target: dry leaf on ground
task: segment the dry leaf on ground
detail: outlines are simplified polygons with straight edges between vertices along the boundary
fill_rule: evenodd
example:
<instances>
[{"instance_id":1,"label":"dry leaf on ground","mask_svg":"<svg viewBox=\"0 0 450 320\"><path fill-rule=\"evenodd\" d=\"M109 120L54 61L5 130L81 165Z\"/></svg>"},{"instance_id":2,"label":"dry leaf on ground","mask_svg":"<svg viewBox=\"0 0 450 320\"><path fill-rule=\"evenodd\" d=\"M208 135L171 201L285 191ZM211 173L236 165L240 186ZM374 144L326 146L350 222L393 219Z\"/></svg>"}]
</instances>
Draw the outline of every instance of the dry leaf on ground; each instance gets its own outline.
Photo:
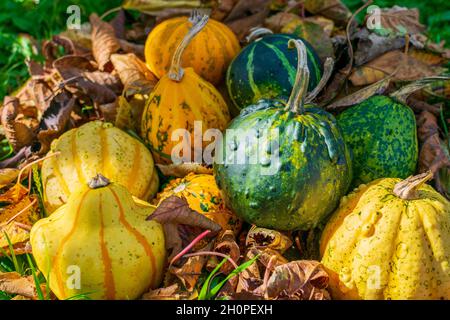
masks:
<instances>
[{"instance_id":1,"label":"dry leaf on ground","mask_svg":"<svg viewBox=\"0 0 450 320\"><path fill-rule=\"evenodd\" d=\"M92 26L92 51L95 58L101 71L111 71L113 67L110 62L110 58L112 54L117 52L120 48L120 45L115 35L114 28L108 23L101 20L95 13L90 16L90 22Z\"/></svg>"}]
</instances>

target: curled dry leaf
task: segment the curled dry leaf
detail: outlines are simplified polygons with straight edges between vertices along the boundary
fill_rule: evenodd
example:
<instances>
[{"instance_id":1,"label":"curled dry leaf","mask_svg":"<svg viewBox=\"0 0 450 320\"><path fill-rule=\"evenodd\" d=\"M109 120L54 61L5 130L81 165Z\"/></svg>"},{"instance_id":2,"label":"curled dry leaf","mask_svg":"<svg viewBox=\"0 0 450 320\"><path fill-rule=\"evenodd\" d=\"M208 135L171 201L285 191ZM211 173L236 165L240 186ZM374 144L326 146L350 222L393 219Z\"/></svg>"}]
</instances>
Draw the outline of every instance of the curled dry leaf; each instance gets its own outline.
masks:
<instances>
[{"instance_id":1,"label":"curled dry leaf","mask_svg":"<svg viewBox=\"0 0 450 320\"><path fill-rule=\"evenodd\" d=\"M275 250L281 253L285 252L289 248L291 247L293 243L290 237L278 231L259 227L253 225L250 229L247 235L246 244L247 248L255 247L262 248L260 249L269 248Z\"/></svg>"},{"instance_id":2,"label":"curled dry leaf","mask_svg":"<svg viewBox=\"0 0 450 320\"><path fill-rule=\"evenodd\" d=\"M194 292L199 278L206 263L208 259L208 255L199 255L197 256L188 257L181 265L177 266L173 265L169 266L168 272L176 277L181 282L188 292ZM209 251L213 245L210 243L200 250L196 252Z\"/></svg>"},{"instance_id":3,"label":"curled dry leaf","mask_svg":"<svg viewBox=\"0 0 450 320\"><path fill-rule=\"evenodd\" d=\"M450 159L448 142L443 141L439 136L439 128L436 116L427 111L423 111L419 116L417 121L418 129L418 136L421 143L421 149L419 155L419 171L424 172L430 170L436 175L440 169L450 167Z\"/></svg>"},{"instance_id":4,"label":"curled dry leaf","mask_svg":"<svg viewBox=\"0 0 450 320\"><path fill-rule=\"evenodd\" d=\"M408 34L413 35L425 31L425 26L419 22L419 10L415 8L410 8L412 9L396 6L391 7L393 8L382 8L377 16L379 20L381 28L374 28L373 31L378 34L382 36L388 36L403 35ZM374 19L373 17L373 13L368 13L366 20Z\"/></svg>"},{"instance_id":5,"label":"curled dry leaf","mask_svg":"<svg viewBox=\"0 0 450 320\"><path fill-rule=\"evenodd\" d=\"M164 228L166 243L166 249L170 252L169 260L181 251L183 247L183 237L185 244L190 242L197 234L192 233L193 229L202 230L209 230L211 231L208 237L214 236L221 230L221 226L199 213L191 209L186 199L175 196L171 196L160 203L155 211L146 220L155 220L162 224Z\"/></svg>"},{"instance_id":6,"label":"curled dry leaf","mask_svg":"<svg viewBox=\"0 0 450 320\"><path fill-rule=\"evenodd\" d=\"M329 110L342 109L342 108L357 104L369 98L374 95L378 94L382 94L387 88L393 76L388 76L371 85L365 87L349 95L342 98L326 107Z\"/></svg>"},{"instance_id":7,"label":"curled dry leaf","mask_svg":"<svg viewBox=\"0 0 450 320\"><path fill-rule=\"evenodd\" d=\"M19 273L15 272L11 272L7 273L0 273L0 290L8 294L17 294L24 297L36 300L38 297L36 288L34 280L32 276L22 277Z\"/></svg>"},{"instance_id":8,"label":"curled dry leaf","mask_svg":"<svg viewBox=\"0 0 450 320\"><path fill-rule=\"evenodd\" d=\"M112 66L110 62L110 58L112 54L117 52L120 48L120 45L115 35L114 28L108 23L101 20L95 13L90 16L90 22L92 26L92 50L94 57L98 64L100 71L112 71Z\"/></svg>"},{"instance_id":9,"label":"curled dry leaf","mask_svg":"<svg viewBox=\"0 0 450 320\"><path fill-rule=\"evenodd\" d=\"M25 146L29 145L34 141L35 135L33 131L23 123L17 121L16 119L19 114L20 110L19 101L17 98L7 96L4 100L1 117L1 122L3 126L4 132L5 135L11 145L16 152Z\"/></svg>"},{"instance_id":10,"label":"curled dry leaf","mask_svg":"<svg viewBox=\"0 0 450 320\"><path fill-rule=\"evenodd\" d=\"M51 99L50 105L43 114L39 126L39 131L37 136L40 146L39 154L46 154L50 149L51 142L65 132L66 127L69 122L71 113L75 104L75 99L71 95L66 93L64 91Z\"/></svg>"},{"instance_id":11,"label":"curled dry leaf","mask_svg":"<svg viewBox=\"0 0 450 320\"><path fill-rule=\"evenodd\" d=\"M226 230L219 235L215 242L214 251L228 256L236 263L240 258L240 250L239 246L236 242L235 236L232 230ZM225 274L229 274L230 272L234 270L234 266L228 261L221 267L220 271ZM207 268L211 271L216 265L221 258L216 257L212 257L208 262Z\"/></svg>"},{"instance_id":12,"label":"curled dry leaf","mask_svg":"<svg viewBox=\"0 0 450 320\"><path fill-rule=\"evenodd\" d=\"M302 261L293 261L282 265L276 266L268 281L266 289L266 296L270 299L285 299L308 300L328 300L331 298L325 289L328 285L329 278L327 274L320 263L315 261L300 260Z\"/></svg>"},{"instance_id":13,"label":"curled dry leaf","mask_svg":"<svg viewBox=\"0 0 450 320\"><path fill-rule=\"evenodd\" d=\"M174 164L166 165L156 164L161 171L163 175L168 176L172 176L182 178L190 173L201 174L212 174L213 172L212 168L207 166L203 164L193 163L183 163L179 164Z\"/></svg>"},{"instance_id":14,"label":"curled dry leaf","mask_svg":"<svg viewBox=\"0 0 450 320\"><path fill-rule=\"evenodd\" d=\"M158 81L158 79L151 72L142 60L138 58L135 54L131 53L127 54L115 54L111 55L111 61L120 78L121 81L126 91L125 95L127 96L138 93L143 94L149 94Z\"/></svg>"}]
</instances>

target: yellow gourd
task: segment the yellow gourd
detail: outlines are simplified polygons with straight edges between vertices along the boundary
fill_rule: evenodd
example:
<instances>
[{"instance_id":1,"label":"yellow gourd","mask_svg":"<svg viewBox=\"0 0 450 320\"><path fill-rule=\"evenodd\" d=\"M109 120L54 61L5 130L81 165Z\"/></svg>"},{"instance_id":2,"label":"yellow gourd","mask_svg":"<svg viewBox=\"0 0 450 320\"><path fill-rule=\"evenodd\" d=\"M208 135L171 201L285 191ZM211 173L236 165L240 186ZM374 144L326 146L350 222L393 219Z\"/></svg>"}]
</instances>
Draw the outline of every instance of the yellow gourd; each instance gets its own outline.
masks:
<instances>
[{"instance_id":1,"label":"yellow gourd","mask_svg":"<svg viewBox=\"0 0 450 320\"><path fill-rule=\"evenodd\" d=\"M190 208L202 214L213 221L219 224L223 230L232 230L236 235L240 230L242 224L241 220L234 215L231 211L223 210L224 206L224 203L219 190L217 186L213 175L207 174L197 174L191 173L184 177L172 180L156 198L154 203L157 204L171 196L184 197L188 203Z\"/></svg>"},{"instance_id":2,"label":"yellow gourd","mask_svg":"<svg viewBox=\"0 0 450 320\"><path fill-rule=\"evenodd\" d=\"M100 175L89 182L89 187L83 187L72 193L67 202L49 217L38 221L32 228L30 236L33 253L38 267L49 282L51 291L60 299L65 299L85 293L92 299L136 299L146 291L159 285L162 277L165 258L165 242L162 227L157 221L146 221L147 217L154 211L154 207L140 200L135 201L126 188L118 184L112 183Z\"/></svg>"},{"instance_id":3,"label":"yellow gourd","mask_svg":"<svg viewBox=\"0 0 450 320\"><path fill-rule=\"evenodd\" d=\"M192 41L190 46L185 50L182 59L182 66L187 67L192 67L199 76L216 85L223 79L226 70L232 59L237 55L240 50L239 41L233 32L225 25L210 18L208 23ZM169 70L171 66L171 60L177 46L183 39L189 31L189 29L201 19L200 15L194 13L191 18L185 17L177 17L166 20L156 26L148 36L145 46L145 54L146 62L150 70L159 78L163 77Z\"/></svg>"},{"instance_id":4,"label":"yellow gourd","mask_svg":"<svg viewBox=\"0 0 450 320\"><path fill-rule=\"evenodd\" d=\"M450 299L450 203L430 186L423 183L432 177L431 172L408 178L403 181L399 179L387 178L376 180L367 185L362 185L349 195L343 198L340 205L325 228L321 241L322 262L330 277L329 289L334 299Z\"/></svg>"},{"instance_id":5,"label":"yellow gourd","mask_svg":"<svg viewBox=\"0 0 450 320\"><path fill-rule=\"evenodd\" d=\"M60 154L44 160L42 167L42 178L44 194L44 203L48 212L52 212L65 203L72 192L86 184L90 178L100 173L112 181L119 183L124 186L135 196L144 200L150 200L156 193L159 185L159 181L151 153L143 144L126 133L110 124L99 121L91 121L77 128L68 131L59 138L53 141L51 147L51 152Z\"/></svg>"},{"instance_id":6,"label":"yellow gourd","mask_svg":"<svg viewBox=\"0 0 450 320\"><path fill-rule=\"evenodd\" d=\"M201 126L201 134L210 129L224 130L230 120L228 108L222 96L212 84L202 78L191 68L181 69L181 55L190 42L207 23L208 17L204 16L188 33L176 50L169 73L163 76L155 87L151 94L144 110L141 125L141 133L143 138L151 147L156 163L172 163L172 151L175 151L174 147L181 143L183 135L177 134L184 129L189 132L191 157L183 152L175 154L181 158L188 158L193 162L194 148L194 134L195 122ZM202 148L206 147L211 141L203 141ZM176 136L172 137L175 132Z\"/></svg>"}]
</instances>

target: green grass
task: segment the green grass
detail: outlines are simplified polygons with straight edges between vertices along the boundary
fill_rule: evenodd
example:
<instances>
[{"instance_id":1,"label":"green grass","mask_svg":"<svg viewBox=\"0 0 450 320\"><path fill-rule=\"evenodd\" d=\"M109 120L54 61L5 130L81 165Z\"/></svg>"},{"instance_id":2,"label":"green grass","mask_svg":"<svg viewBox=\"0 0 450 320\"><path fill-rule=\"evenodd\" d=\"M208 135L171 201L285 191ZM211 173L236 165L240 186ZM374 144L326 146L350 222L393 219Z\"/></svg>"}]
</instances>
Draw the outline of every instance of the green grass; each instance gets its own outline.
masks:
<instances>
[{"instance_id":1,"label":"green grass","mask_svg":"<svg viewBox=\"0 0 450 320\"><path fill-rule=\"evenodd\" d=\"M121 4L121 0L96 1L88 0L42 0L38 1L34 0L0 0L0 99L3 100L4 95L9 94L22 85L28 77L28 73L24 62L26 58L41 59L33 49L33 44L39 44L44 39L48 39L53 35L65 30L67 20L69 16L66 12L68 6L73 5L79 5L81 9L81 22L87 22L89 15L93 12L102 13Z\"/></svg>"}]
</instances>

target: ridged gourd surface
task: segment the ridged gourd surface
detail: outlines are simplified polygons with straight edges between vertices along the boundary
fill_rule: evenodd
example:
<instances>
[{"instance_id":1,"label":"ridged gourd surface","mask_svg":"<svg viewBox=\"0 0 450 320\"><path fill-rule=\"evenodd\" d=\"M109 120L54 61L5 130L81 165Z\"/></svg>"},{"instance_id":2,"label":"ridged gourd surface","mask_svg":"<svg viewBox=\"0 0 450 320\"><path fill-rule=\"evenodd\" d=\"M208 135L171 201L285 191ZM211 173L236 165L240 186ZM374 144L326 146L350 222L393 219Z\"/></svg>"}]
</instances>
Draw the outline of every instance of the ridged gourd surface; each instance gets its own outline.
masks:
<instances>
[{"instance_id":1,"label":"ridged gourd surface","mask_svg":"<svg viewBox=\"0 0 450 320\"><path fill-rule=\"evenodd\" d=\"M51 151L59 154L44 160L42 167L42 179L44 191L44 201L47 211L52 212L65 203L72 192L82 186L86 185L89 180L100 173L111 181L119 183L126 187L135 196L141 199L146 200L154 196L159 186L159 181L151 153L143 144L133 137L110 124L99 121L92 121L78 128L70 130L52 142Z\"/></svg>"},{"instance_id":2,"label":"ridged gourd surface","mask_svg":"<svg viewBox=\"0 0 450 320\"><path fill-rule=\"evenodd\" d=\"M105 188L93 189L82 188L73 193L67 204L61 207L49 217L38 221L33 227L31 234L31 242L35 259L39 268L49 279L50 287L59 299L66 299L77 295L89 293L91 299L136 299L150 287L154 288L159 285L162 278L165 255L165 244L162 226L155 221L145 221L155 208L138 200L133 201L131 194L121 185L111 185ZM80 288L76 288L73 276L78 276L74 267L79 268Z\"/></svg>"},{"instance_id":3,"label":"ridged gourd surface","mask_svg":"<svg viewBox=\"0 0 450 320\"><path fill-rule=\"evenodd\" d=\"M334 299L450 299L450 203L429 185L423 185L419 190L419 200L402 200L392 193L394 186L400 179L387 178L374 181L367 185L362 185L342 200L340 206L332 216L323 233L321 241L322 262L330 276L330 291Z\"/></svg>"}]
</instances>

